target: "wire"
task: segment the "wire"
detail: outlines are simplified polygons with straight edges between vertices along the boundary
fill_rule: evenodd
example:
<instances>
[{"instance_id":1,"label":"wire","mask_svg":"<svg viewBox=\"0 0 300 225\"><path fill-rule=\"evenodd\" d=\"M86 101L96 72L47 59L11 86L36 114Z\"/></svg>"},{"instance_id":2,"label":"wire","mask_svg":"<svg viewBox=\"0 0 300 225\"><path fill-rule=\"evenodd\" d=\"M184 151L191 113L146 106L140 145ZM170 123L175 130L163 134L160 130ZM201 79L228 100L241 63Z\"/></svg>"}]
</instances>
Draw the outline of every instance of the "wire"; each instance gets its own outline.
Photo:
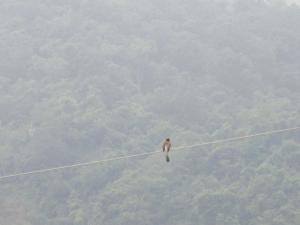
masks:
<instances>
[{"instance_id":1,"label":"wire","mask_svg":"<svg viewBox=\"0 0 300 225\"><path fill-rule=\"evenodd\" d=\"M288 128L284 129L267 131L265 132L248 135L238 137L234 137L225 139L218 140L204 143L196 144L187 146L183 146L175 148L174 149L178 150L183 149L197 147L205 145L217 144L227 142L231 142L240 140L247 139L259 136L265 136L278 133L282 133L284 132L296 130L300 129L300 127L295 127L293 128Z\"/></svg>"},{"instance_id":2,"label":"wire","mask_svg":"<svg viewBox=\"0 0 300 225\"><path fill-rule=\"evenodd\" d=\"M45 173L53 171L68 169L73 168L87 166L120 160L132 158L144 156L158 154L162 152L160 151L154 151L152 152L148 152L130 155L126 155L107 159L92 161L88 162L62 166L58 167L49 168L45 169L35 170L27 172L23 172L2 176L0 176L0 180L4 180L4 179L23 176L28 175L38 174ZM195 147L199 147L208 145L221 144L219 143L233 142L241 140L248 139L260 136L264 136L281 133L291 131L299 130L300 128L300 127L293 127L295 128L290 128L277 130L273 130L265 132L248 135L223 139L207 142L191 145L181 146L173 148L172 150L177 151L181 151L190 149L190 150Z\"/></svg>"}]
</instances>

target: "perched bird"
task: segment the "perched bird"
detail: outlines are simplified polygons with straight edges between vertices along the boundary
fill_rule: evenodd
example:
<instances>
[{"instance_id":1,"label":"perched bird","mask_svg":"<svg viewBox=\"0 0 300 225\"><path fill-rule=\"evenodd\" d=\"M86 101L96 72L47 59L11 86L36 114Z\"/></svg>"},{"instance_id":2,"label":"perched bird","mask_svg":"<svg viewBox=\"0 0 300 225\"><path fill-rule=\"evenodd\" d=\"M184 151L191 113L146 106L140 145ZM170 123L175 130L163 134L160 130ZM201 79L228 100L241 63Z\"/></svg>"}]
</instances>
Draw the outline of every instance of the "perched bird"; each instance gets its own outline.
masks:
<instances>
[{"instance_id":1,"label":"perched bird","mask_svg":"<svg viewBox=\"0 0 300 225\"><path fill-rule=\"evenodd\" d=\"M170 138L166 138L166 139L163 144L162 147L164 153L165 151L166 157L166 161L169 162L170 160L170 159L168 154L171 148L171 143Z\"/></svg>"}]
</instances>

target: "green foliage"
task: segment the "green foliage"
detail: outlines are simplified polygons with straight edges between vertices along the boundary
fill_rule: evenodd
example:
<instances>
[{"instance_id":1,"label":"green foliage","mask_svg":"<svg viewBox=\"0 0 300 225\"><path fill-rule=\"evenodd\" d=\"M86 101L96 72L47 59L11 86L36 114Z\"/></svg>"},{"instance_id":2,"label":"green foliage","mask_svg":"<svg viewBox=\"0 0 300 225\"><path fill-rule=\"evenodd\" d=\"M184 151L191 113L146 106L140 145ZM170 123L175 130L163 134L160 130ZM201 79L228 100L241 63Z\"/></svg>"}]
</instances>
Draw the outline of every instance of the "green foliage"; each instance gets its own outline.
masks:
<instances>
[{"instance_id":1,"label":"green foliage","mask_svg":"<svg viewBox=\"0 0 300 225\"><path fill-rule=\"evenodd\" d=\"M300 64L300 11L299 7L267 3L263 1L219 1L215 0L191 1L174 0L170 1L145 0L87 1L36 0L20 1L13 0L0 2L0 175L64 165L150 151L159 150L163 139L170 136L174 146L179 146L280 128L292 127L300 124L300 78L299 74ZM262 137L249 141L197 148L192 151L170 153L170 163L166 163L163 155L113 162L100 166L82 168L24 177L2 181L0 187L0 225L16 224L75 225L91 224L116 225L150 225L154 224L177 225L253 225L299 225L300 179L300 152L299 131L286 134Z\"/></svg>"}]
</instances>

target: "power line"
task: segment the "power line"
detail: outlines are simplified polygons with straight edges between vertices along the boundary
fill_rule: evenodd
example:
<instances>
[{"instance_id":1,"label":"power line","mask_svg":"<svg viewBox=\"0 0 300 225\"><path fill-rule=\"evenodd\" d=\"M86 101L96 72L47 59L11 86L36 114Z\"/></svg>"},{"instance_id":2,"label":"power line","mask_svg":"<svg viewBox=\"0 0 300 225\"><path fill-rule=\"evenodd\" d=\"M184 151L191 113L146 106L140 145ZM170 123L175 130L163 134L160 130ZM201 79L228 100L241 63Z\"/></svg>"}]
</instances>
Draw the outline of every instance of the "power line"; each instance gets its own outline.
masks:
<instances>
[{"instance_id":1,"label":"power line","mask_svg":"<svg viewBox=\"0 0 300 225\"><path fill-rule=\"evenodd\" d=\"M87 166L120 160L132 158L144 156L158 154L162 152L160 151L152 151L154 152L150 152L128 155L120 156L107 159L93 161L62 166L43 169L17 173L8 175L0 176L0 180L28 175L38 174L45 173L53 171L68 169L73 168ZM292 131L299 130L300 128L300 127L296 127L292 128L288 128L284 129L267 131L265 132L248 135L223 139L191 145L181 146L173 148L174 151L192 150L192 148L223 143L230 142L234 142L246 139L248 139L260 136L264 136Z\"/></svg>"}]
</instances>

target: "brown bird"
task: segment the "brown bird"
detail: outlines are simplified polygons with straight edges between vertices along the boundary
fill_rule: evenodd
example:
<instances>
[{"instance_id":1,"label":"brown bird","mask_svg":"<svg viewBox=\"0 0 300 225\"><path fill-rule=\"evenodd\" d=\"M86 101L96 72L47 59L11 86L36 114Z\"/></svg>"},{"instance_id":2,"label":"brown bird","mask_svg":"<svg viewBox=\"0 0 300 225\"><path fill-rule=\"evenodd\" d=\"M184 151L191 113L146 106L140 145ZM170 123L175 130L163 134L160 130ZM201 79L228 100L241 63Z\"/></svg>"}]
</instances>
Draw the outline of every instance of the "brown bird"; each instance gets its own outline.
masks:
<instances>
[{"instance_id":1,"label":"brown bird","mask_svg":"<svg viewBox=\"0 0 300 225\"><path fill-rule=\"evenodd\" d=\"M164 153L165 151L166 157L166 161L169 162L170 160L170 159L168 154L171 148L171 143L170 138L166 138L166 139L163 144L162 147Z\"/></svg>"}]
</instances>

